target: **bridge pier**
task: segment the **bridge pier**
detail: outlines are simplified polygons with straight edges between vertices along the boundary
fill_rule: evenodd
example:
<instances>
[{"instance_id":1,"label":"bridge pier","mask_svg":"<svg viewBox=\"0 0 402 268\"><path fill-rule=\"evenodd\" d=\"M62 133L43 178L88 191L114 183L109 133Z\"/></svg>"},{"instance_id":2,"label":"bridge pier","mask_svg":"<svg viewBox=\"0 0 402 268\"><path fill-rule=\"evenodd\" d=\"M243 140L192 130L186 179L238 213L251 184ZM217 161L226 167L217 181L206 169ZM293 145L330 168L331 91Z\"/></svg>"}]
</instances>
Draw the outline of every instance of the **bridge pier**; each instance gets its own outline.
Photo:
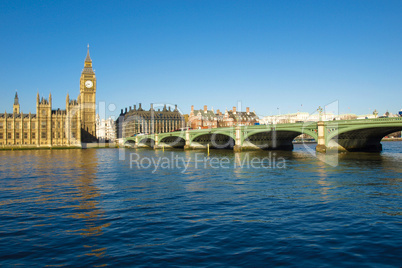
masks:
<instances>
[{"instance_id":1,"label":"bridge pier","mask_svg":"<svg viewBox=\"0 0 402 268\"><path fill-rule=\"evenodd\" d=\"M318 123L317 121L317 126L318 138L317 142L316 151L319 152L325 153L327 149L325 138L325 133L326 127L325 129L325 124L323 121L319 121Z\"/></svg>"},{"instance_id":2,"label":"bridge pier","mask_svg":"<svg viewBox=\"0 0 402 268\"><path fill-rule=\"evenodd\" d=\"M243 151L244 148L240 145L236 145L233 147L233 151L235 152L239 152Z\"/></svg>"},{"instance_id":3,"label":"bridge pier","mask_svg":"<svg viewBox=\"0 0 402 268\"><path fill-rule=\"evenodd\" d=\"M236 126L235 131L235 146L233 148L234 152L238 152L242 151L243 147L242 149L242 135L241 128L240 126Z\"/></svg>"},{"instance_id":4,"label":"bridge pier","mask_svg":"<svg viewBox=\"0 0 402 268\"><path fill-rule=\"evenodd\" d=\"M186 129L185 136L185 143L184 150L188 150L192 149L190 147L190 136L189 129Z\"/></svg>"},{"instance_id":5,"label":"bridge pier","mask_svg":"<svg viewBox=\"0 0 402 268\"><path fill-rule=\"evenodd\" d=\"M154 144L153 149L156 150L154 149L159 149L159 143L158 134L154 134L154 138L155 136L154 141L155 141Z\"/></svg>"},{"instance_id":6,"label":"bridge pier","mask_svg":"<svg viewBox=\"0 0 402 268\"><path fill-rule=\"evenodd\" d=\"M155 151L157 149L171 149L176 148L168 144L161 142L160 143L159 141L158 146L154 146Z\"/></svg>"}]
</instances>

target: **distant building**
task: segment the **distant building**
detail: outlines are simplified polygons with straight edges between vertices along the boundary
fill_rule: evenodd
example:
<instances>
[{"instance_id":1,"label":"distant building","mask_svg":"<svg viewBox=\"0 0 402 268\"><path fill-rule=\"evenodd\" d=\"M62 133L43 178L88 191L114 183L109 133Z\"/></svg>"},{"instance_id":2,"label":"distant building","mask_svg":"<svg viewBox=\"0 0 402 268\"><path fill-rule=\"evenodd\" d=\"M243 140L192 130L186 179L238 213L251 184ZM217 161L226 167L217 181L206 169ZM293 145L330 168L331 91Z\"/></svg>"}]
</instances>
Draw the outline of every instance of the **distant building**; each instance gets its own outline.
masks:
<instances>
[{"instance_id":1,"label":"distant building","mask_svg":"<svg viewBox=\"0 0 402 268\"><path fill-rule=\"evenodd\" d=\"M354 114L342 114L337 116L336 115L336 120L351 120L360 119L358 118L364 119L369 116L371 117L373 115L366 115L358 116Z\"/></svg>"},{"instance_id":2,"label":"distant building","mask_svg":"<svg viewBox=\"0 0 402 268\"><path fill-rule=\"evenodd\" d=\"M185 126L185 120L183 116L179 111L176 104L174 110L173 110L165 105L157 110L155 110L152 103L149 110L144 110L140 102L138 110L135 104L133 110L130 105L129 110L125 107L125 111L122 109L119 117L116 121L116 138L122 138L131 137L140 134L148 134L169 132L181 129Z\"/></svg>"},{"instance_id":3,"label":"distant building","mask_svg":"<svg viewBox=\"0 0 402 268\"><path fill-rule=\"evenodd\" d=\"M99 115L97 115L96 120L96 134L99 141L100 142L114 142L116 139L116 128L115 121L110 117L107 119L100 119Z\"/></svg>"},{"instance_id":4,"label":"distant building","mask_svg":"<svg viewBox=\"0 0 402 268\"><path fill-rule=\"evenodd\" d=\"M318 113L312 114L305 112L299 112L295 113L280 115L274 115L265 117L260 120L261 124L282 124L286 123L309 122L316 122L320 120L320 116ZM331 112L325 112L321 114L321 121L342 120L368 119L376 118L375 114L358 115L352 114L347 114L335 115Z\"/></svg>"},{"instance_id":5,"label":"distant building","mask_svg":"<svg viewBox=\"0 0 402 268\"><path fill-rule=\"evenodd\" d=\"M251 112L248 106L245 112L241 112L237 111L236 107L229 111L226 108L225 113L220 112L219 108L216 112L213 109L209 110L207 109L207 105L204 106L204 109L194 110L194 106L192 104L191 110L188 121L188 126L194 129L207 128L231 127L238 125L246 125L244 126L253 125L258 122L259 119L255 112Z\"/></svg>"},{"instance_id":6,"label":"distant building","mask_svg":"<svg viewBox=\"0 0 402 268\"><path fill-rule=\"evenodd\" d=\"M292 123L308 121L313 121L317 119L318 122L318 114L316 119L311 117L309 113L305 112L298 112L296 113L287 114L281 115L277 115L267 116L263 117L260 121L261 124L277 124Z\"/></svg>"},{"instance_id":7,"label":"distant building","mask_svg":"<svg viewBox=\"0 0 402 268\"><path fill-rule=\"evenodd\" d=\"M312 114L310 114L306 112L299 112L295 113L280 115L276 115L268 116L264 117L261 121L262 124L282 124L287 123L308 122L315 122L320 120L320 116L318 113ZM321 120L324 121L328 121L336 119L338 119L333 113L329 112L325 112L321 114Z\"/></svg>"}]
</instances>

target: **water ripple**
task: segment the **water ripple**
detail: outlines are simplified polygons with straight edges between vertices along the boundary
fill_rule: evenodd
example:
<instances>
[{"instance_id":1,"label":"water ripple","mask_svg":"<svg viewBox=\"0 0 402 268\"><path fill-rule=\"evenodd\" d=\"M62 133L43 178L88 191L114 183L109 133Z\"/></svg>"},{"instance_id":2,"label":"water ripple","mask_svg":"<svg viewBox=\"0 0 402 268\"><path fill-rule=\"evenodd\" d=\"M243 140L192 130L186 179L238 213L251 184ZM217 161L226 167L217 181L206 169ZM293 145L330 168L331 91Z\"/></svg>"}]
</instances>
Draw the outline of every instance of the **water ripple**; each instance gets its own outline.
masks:
<instances>
[{"instance_id":1,"label":"water ripple","mask_svg":"<svg viewBox=\"0 0 402 268\"><path fill-rule=\"evenodd\" d=\"M198 266L203 267L226 267L309 266L331 267L338 266L397 267L402 265L400 246L402 242L401 168L402 143L384 143L384 152L380 154L340 154L338 167L327 166L298 145L293 152L276 152L276 156L286 159L286 169L257 169L235 166L235 162L245 158L245 153L235 154L231 151L211 151L210 157L228 158L230 168L196 168L195 155L203 151L189 151L157 152L149 150L126 150L126 154L140 152L143 157L172 156L185 157L190 160L190 168L184 172L179 168L156 170L130 168L129 161L119 161L119 150L106 150L26 151L0 152L0 266L12 266L101 267L105 266L178 267ZM247 157L267 160L268 152L250 152Z\"/></svg>"}]
</instances>

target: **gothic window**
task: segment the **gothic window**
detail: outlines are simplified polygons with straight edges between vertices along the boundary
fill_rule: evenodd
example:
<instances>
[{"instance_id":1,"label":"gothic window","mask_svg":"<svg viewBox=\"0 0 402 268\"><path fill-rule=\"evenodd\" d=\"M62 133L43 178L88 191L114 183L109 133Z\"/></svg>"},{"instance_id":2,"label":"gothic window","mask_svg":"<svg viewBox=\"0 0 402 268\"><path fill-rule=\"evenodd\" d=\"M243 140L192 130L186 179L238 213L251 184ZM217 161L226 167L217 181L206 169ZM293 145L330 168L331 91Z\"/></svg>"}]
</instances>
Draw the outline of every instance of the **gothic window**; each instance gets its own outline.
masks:
<instances>
[{"instance_id":1,"label":"gothic window","mask_svg":"<svg viewBox=\"0 0 402 268\"><path fill-rule=\"evenodd\" d=\"M33 132L31 136L32 136L32 139L35 139L35 133Z\"/></svg>"},{"instance_id":2,"label":"gothic window","mask_svg":"<svg viewBox=\"0 0 402 268\"><path fill-rule=\"evenodd\" d=\"M19 129L20 125L19 122L16 122L15 124L15 128Z\"/></svg>"},{"instance_id":3,"label":"gothic window","mask_svg":"<svg viewBox=\"0 0 402 268\"><path fill-rule=\"evenodd\" d=\"M8 122L7 124L7 128L11 129L12 125L11 126L11 122Z\"/></svg>"},{"instance_id":4,"label":"gothic window","mask_svg":"<svg viewBox=\"0 0 402 268\"><path fill-rule=\"evenodd\" d=\"M11 133L6 133L8 134L7 137L9 139L11 139Z\"/></svg>"},{"instance_id":5,"label":"gothic window","mask_svg":"<svg viewBox=\"0 0 402 268\"><path fill-rule=\"evenodd\" d=\"M24 122L23 127L26 129L28 126L27 122Z\"/></svg>"},{"instance_id":6,"label":"gothic window","mask_svg":"<svg viewBox=\"0 0 402 268\"><path fill-rule=\"evenodd\" d=\"M41 139L46 139L46 132L41 132Z\"/></svg>"},{"instance_id":7,"label":"gothic window","mask_svg":"<svg viewBox=\"0 0 402 268\"><path fill-rule=\"evenodd\" d=\"M3 122L0 122L0 129L3 129Z\"/></svg>"},{"instance_id":8,"label":"gothic window","mask_svg":"<svg viewBox=\"0 0 402 268\"><path fill-rule=\"evenodd\" d=\"M0 139L3 139L3 133L1 131L0 135Z\"/></svg>"},{"instance_id":9,"label":"gothic window","mask_svg":"<svg viewBox=\"0 0 402 268\"><path fill-rule=\"evenodd\" d=\"M47 122L43 121L41 123L41 128L44 129L46 128L46 123Z\"/></svg>"},{"instance_id":10,"label":"gothic window","mask_svg":"<svg viewBox=\"0 0 402 268\"><path fill-rule=\"evenodd\" d=\"M46 110L42 110L42 115L45 116L46 114Z\"/></svg>"},{"instance_id":11,"label":"gothic window","mask_svg":"<svg viewBox=\"0 0 402 268\"><path fill-rule=\"evenodd\" d=\"M20 133L17 132L16 135L16 139L19 139L20 137Z\"/></svg>"},{"instance_id":12,"label":"gothic window","mask_svg":"<svg viewBox=\"0 0 402 268\"><path fill-rule=\"evenodd\" d=\"M28 133L26 131L24 134L24 139L27 139L28 137Z\"/></svg>"},{"instance_id":13,"label":"gothic window","mask_svg":"<svg viewBox=\"0 0 402 268\"><path fill-rule=\"evenodd\" d=\"M35 127L35 122L32 122L31 124L31 128L34 129Z\"/></svg>"}]
</instances>

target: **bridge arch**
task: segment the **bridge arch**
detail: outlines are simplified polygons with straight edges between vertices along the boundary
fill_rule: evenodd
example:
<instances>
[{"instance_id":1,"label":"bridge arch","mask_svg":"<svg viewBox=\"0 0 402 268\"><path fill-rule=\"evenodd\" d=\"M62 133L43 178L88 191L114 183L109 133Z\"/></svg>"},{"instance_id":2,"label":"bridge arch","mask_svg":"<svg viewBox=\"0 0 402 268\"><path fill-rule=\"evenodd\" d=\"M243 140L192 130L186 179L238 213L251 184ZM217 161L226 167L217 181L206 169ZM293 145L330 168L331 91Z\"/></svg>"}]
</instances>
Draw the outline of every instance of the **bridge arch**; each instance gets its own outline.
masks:
<instances>
[{"instance_id":1,"label":"bridge arch","mask_svg":"<svg viewBox=\"0 0 402 268\"><path fill-rule=\"evenodd\" d=\"M190 147L195 149L200 148L204 148L208 146L213 149L233 149L235 144L235 136L225 132L210 131L212 132L204 133L200 133L195 135L190 138L191 139L190 143Z\"/></svg>"},{"instance_id":2,"label":"bridge arch","mask_svg":"<svg viewBox=\"0 0 402 268\"><path fill-rule=\"evenodd\" d=\"M289 128L284 127L280 125L273 126L269 126L265 129L258 129L246 132L243 136L242 141L242 148L249 149L277 150L293 150L293 140L298 136L302 134L306 134L310 136L317 141L318 137L317 133L315 129L311 127Z\"/></svg>"},{"instance_id":3,"label":"bridge arch","mask_svg":"<svg viewBox=\"0 0 402 268\"><path fill-rule=\"evenodd\" d=\"M315 140L317 141L318 137L318 135L316 129L312 128L274 128L276 129L270 128L266 128L268 129L261 129L250 131L247 132L243 137L243 141L249 137L256 134L261 133L271 132L275 131L277 132L282 131L299 133L297 135L306 134L310 136Z\"/></svg>"},{"instance_id":4,"label":"bridge arch","mask_svg":"<svg viewBox=\"0 0 402 268\"><path fill-rule=\"evenodd\" d=\"M184 148L185 144L186 143L184 138L181 136L175 135L171 135L169 136L161 137L159 140L159 147L176 148Z\"/></svg>"},{"instance_id":5,"label":"bridge arch","mask_svg":"<svg viewBox=\"0 0 402 268\"><path fill-rule=\"evenodd\" d=\"M134 139L126 139L123 141L123 145L127 145L134 146L136 143Z\"/></svg>"},{"instance_id":6,"label":"bridge arch","mask_svg":"<svg viewBox=\"0 0 402 268\"><path fill-rule=\"evenodd\" d=\"M232 131L224 131L220 129L216 128L218 129L215 129L203 132L199 132L196 134L191 134L190 132L190 137L191 141L200 136L206 135L209 134L213 135L212 134L216 135L219 134L228 136L232 138L233 139L235 139L235 130L231 128L229 129Z\"/></svg>"},{"instance_id":7,"label":"bridge arch","mask_svg":"<svg viewBox=\"0 0 402 268\"><path fill-rule=\"evenodd\" d=\"M142 137L144 138L139 138L138 142L137 147L154 148L155 144L155 139L148 137Z\"/></svg>"},{"instance_id":8,"label":"bridge arch","mask_svg":"<svg viewBox=\"0 0 402 268\"><path fill-rule=\"evenodd\" d=\"M274 150L293 150L293 140L302 133L294 131L286 131L280 130L278 131L271 131L259 132L249 135L243 139L242 149L253 149Z\"/></svg>"},{"instance_id":9,"label":"bridge arch","mask_svg":"<svg viewBox=\"0 0 402 268\"><path fill-rule=\"evenodd\" d=\"M333 148L337 148L339 150L343 150L353 152L353 151L378 152L382 151L382 146L381 142L382 138L394 132L402 130L402 126L397 126L391 123L386 124L376 125L359 124L336 128L335 127L327 126L326 131L326 145L329 149Z\"/></svg>"}]
</instances>

